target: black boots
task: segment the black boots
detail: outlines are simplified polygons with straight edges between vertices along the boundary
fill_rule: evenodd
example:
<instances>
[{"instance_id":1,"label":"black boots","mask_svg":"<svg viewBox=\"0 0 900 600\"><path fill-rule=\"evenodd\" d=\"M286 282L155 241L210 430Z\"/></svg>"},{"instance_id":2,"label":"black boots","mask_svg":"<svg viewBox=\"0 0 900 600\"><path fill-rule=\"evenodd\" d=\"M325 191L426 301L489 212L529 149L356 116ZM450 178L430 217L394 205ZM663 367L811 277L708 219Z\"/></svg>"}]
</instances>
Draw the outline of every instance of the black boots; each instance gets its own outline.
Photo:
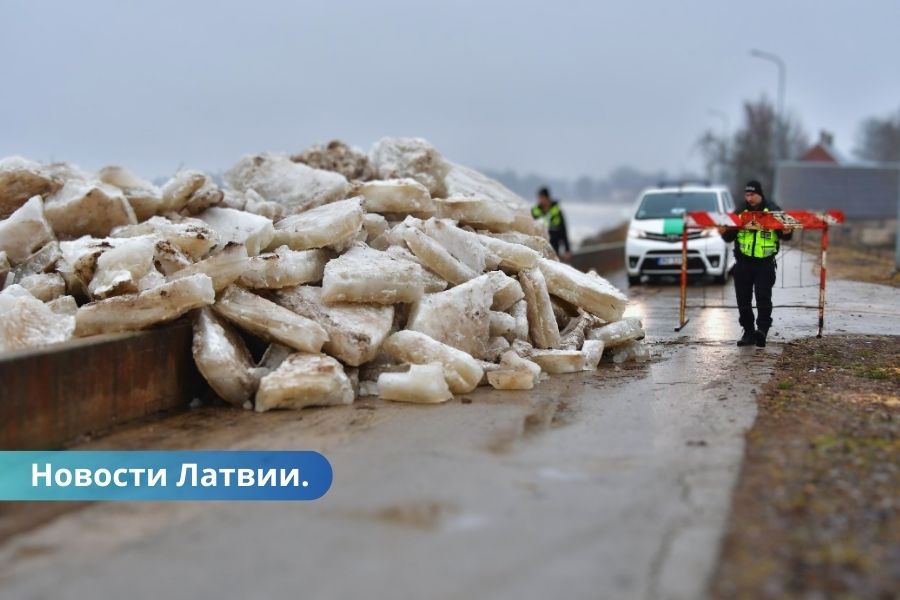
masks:
<instances>
[{"instance_id":1,"label":"black boots","mask_svg":"<svg viewBox=\"0 0 900 600\"><path fill-rule=\"evenodd\" d=\"M767 332L765 331L759 330L755 332L755 345L760 348L766 347L766 342Z\"/></svg>"},{"instance_id":2,"label":"black boots","mask_svg":"<svg viewBox=\"0 0 900 600\"><path fill-rule=\"evenodd\" d=\"M751 329L744 329L743 335L739 341L738 339L737 346L739 347L750 346L757 342L757 332Z\"/></svg>"}]
</instances>

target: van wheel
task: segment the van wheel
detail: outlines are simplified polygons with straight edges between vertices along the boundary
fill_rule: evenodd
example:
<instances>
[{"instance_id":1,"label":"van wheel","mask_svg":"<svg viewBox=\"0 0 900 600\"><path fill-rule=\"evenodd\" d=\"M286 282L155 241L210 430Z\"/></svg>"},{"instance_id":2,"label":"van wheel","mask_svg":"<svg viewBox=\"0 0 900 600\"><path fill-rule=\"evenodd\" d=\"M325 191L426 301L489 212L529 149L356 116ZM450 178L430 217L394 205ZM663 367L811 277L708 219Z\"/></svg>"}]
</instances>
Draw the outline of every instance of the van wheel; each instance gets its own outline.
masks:
<instances>
[{"instance_id":1,"label":"van wheel","mask_svg":"<svg viewBox=\"0 0 900 600\"><path fill-rule=\"evenodd\" d=\"M628 282L629 286L635 286L640 284L641 280L641 279L640 275L635 276L629 275L628 278Z\"/></svg>"}]
</instances>

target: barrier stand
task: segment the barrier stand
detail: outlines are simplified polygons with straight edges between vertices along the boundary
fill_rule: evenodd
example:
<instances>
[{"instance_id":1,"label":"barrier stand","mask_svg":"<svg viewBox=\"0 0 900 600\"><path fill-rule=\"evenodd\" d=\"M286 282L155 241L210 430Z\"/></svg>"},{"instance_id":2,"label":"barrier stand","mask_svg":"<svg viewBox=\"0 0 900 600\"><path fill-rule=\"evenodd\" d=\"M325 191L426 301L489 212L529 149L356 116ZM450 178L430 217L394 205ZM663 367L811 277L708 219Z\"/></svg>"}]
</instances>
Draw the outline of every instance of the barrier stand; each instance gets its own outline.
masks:
<instances>
[{"instance_id":1,"label":"barrier stand","mask_svg":"<svg viewBox=\"0 0 900 600\"><path fill-rule=\"evenodd\" d=\"M686 314L687 294L688 229L705 229L717 227L740 230L791 230L822 229L821 254L818 312L818 330L817 337L821 338L824 325L827 257L827 251L829 239L829 225L844 223L844 212L832 210L821 212L793 210L774 212L756 212L746 211L740 214L703 212L686 212L682 234L682 248L679 326L675 328L676 332L681 331L689 321Z\"/></svg>"}]
</instances>

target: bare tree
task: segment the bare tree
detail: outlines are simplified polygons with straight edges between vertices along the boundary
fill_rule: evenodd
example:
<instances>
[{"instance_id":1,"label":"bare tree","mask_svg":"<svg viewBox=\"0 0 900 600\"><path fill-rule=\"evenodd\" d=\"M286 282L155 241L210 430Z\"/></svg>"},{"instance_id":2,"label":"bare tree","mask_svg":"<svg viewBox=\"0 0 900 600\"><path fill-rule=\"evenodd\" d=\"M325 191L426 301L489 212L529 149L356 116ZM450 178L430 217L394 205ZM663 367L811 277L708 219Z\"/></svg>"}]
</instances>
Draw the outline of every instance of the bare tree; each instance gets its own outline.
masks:
<instances>
[{"instance_id":1,"label":"bare tree","mask_svg":"<svg viewBox=\"0 0 900 600\"><path fill-rule=\"evenodd\" d=\"M900 109L897 112L884 118L872 117L867 119L861 124L857 139L857 146L853 152L861 159L882 162L900 162Z\"/></svg>"}]
</instances>

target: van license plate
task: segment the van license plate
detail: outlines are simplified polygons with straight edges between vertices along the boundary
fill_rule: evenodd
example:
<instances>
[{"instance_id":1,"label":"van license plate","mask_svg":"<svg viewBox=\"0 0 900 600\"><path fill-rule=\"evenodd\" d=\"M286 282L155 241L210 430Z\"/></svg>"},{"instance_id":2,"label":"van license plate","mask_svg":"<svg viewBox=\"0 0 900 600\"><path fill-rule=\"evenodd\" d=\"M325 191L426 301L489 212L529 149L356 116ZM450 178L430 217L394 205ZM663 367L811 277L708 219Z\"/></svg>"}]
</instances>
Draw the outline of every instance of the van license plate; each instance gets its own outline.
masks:
<instances>
[{"instance_id":1,"label":"van license plate","mask_svg":"<svg viewBox=\"0 0 900 600\"><path fill-rule=\"evenodd\" d=\"M667 256L665 257L658 257L658 266L666 266L681 265L681 256Z\"/></svg>"}]
</instances>

